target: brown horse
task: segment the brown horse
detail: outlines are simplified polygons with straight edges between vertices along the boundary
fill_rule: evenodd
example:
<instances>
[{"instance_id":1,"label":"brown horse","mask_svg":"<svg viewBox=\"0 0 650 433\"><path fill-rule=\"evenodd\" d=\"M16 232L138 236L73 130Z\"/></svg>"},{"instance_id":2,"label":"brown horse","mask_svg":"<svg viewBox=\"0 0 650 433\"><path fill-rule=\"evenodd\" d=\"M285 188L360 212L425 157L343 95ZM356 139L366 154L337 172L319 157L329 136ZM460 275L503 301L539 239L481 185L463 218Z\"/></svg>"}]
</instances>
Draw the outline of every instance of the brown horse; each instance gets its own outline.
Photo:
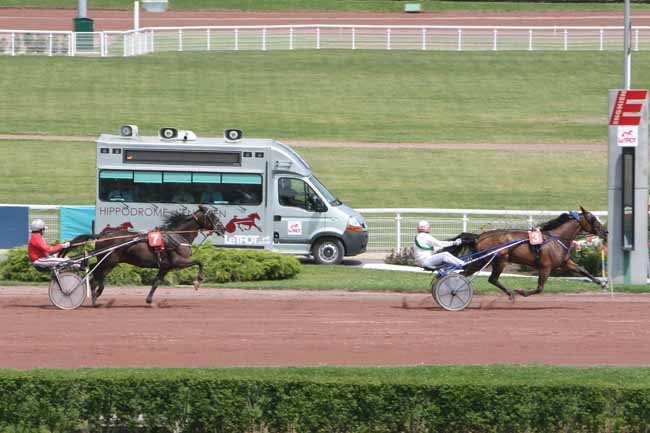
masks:
<instances>
[{"instance_id":1,"label":"brown horse","mask_svg":"<svg viewBox=\"0 0 650 433\"><path fill-rule=\"evenodd\" d=\"M539 227L543 236L543 243L537 247L531 246L528 240L528 231L522 230L494 230L475 235L473 240L467 239L468 234L464 233L458 236L463 238L463 244L470 246L472 253L495 250L512 242L513 246L496 252L491 263L492 271L488 281L496 286L514 300L514 293L498 281L507 263L522 264L539 270L537 289L528 291L517 289L516 293L525 297L542 292L546 281L552 270L563 267L569 271L586 277L603 288L606 288L606 283L598 280L585 269L573 261L570 257L571 246L577 235L582 231L607 239L607 231L595 216L581 207L581 213L573 212L563 214L558 217L543 224ZM492 254L485 258L469 264L464 267L462 274L468 276L473 274L482 269L491 260Z\"/></svg>"},{"instance_id":2,"label":"brown horse","mask_svg":"<svg viewBox=\"0 0 650 433\"><path fill-rule=\"evenodd\" d=\"M182 269L196 265L200 268L193 285L197 290L203 277L204 265L200 260L191 260L191 245L200 232L204 230L222 236L225 232L225 228L217 216L214 210L210 210L204 206L199 206L199 209L190 215L180 212L173 213L165 219L161 230L164 241L164 249L156 251L149 245L147 235L136 234L126 231L112 231L99 237L95 245L96 251L114 247L126 242L134 241L125 246L108 253L97 255L99 264L93 271L91 285L93 306L104 290L104 279L111 270L120 263L127 263L139 267L159 269L146 300L147 304L151 304L155 290L169 270Z\"/></svg>"}]
</instances>

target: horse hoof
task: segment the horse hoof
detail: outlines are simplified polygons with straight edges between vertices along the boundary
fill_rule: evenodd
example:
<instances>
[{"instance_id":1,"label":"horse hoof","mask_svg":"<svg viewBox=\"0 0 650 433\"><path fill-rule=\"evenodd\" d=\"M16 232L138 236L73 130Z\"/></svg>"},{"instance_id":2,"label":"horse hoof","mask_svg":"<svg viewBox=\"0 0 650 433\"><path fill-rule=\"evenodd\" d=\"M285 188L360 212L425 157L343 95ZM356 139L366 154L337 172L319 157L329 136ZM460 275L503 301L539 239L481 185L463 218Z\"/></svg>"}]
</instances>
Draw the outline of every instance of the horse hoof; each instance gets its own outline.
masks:
<instances>
[{"instance_id":1,"label":"horse hoof","mask_svg":"<svg viewBox=\"0 0 650 433\"><path fill-rule=\"evenodd\" d=\"M195 280L193 283L194 289L197 290L198 290L200 286L200 282L199 280Z\"/></svg>"},{"instance_id":2,"label":"horse hoof","mask_svg":"<svg viewBox=\"0 0 650 433\"><path fill-rule=\"evenodd\" d=\"M152 300L151 298L147 298L146 301L147 304L150 305L152 304Z\"/></svg>"}]
</instances>

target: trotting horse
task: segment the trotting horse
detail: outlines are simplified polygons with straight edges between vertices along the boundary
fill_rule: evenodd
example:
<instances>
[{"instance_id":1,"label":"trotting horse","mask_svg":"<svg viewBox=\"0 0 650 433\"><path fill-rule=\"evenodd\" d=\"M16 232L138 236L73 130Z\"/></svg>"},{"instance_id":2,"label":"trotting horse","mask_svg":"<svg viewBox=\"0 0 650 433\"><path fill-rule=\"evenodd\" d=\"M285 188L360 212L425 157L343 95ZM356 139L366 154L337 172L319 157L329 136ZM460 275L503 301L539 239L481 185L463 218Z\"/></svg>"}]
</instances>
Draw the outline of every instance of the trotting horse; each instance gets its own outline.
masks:
<instances>
[{"instance_id":1,"label":"trotting horse","mask_svg":"<svg viewBox=\"0 0 650 433\"><path fill-rule=\"evenodd\" d=\"M513 242L513 247L496 252L491 265L492 271L488 281L508 295L510 299L514 301L514 293L498 281L507 263L522 264L539 270L537 289L527 291L516 289L516 293L525 297L543 292L546 281L552 270L562 267L569 271L586 277L603 288L606 288L606 283L598 280L585 269L573 261L570 257L571 246L577 235L582 231L607 239L607 231L595 216L581 207L581 213L573 212L565 213L554 219L542 224L539 228L543 236L543 243L539 245L537 251L527 241L529 234L524 230L494 230L475 235L473 240L467 240L469 233L464 233L456 237L462 237L465 245L469 245L472 252L495 249ZM464 267L462 274L468 276L482 269L493 256L489 256L484 259L470 264ZM517 240L525 240L518 244Z\"/></svg>"},{"instance_id":2,"label":"trotting horse","mask_svg":"<svg viewBox=\"0 0 650 433\"><path fill-rule=\"evenodd\" d=\"M164 250L157 252L147 243L147 236L137 235L127 231L112 231L98 238L95 245L96 250L101 250L115 246L138 237L140 241L115 249L93 272L91 284L93 306L104 290L104 281L107 274L119 263L127 263L139 267L159 269L146 300L147 304L151 304L155 290L170 270L181 269L196 265L200 267L193 286L198 289L204 273L204 265L199 259L191 260L191 244L201 231L214 232L221 237L225 232L225 228L217 216L214 210L210 210L204 206L199 206L198 210L189 215L181 212L176 212L165 218L164 223L160 228L164 241ZM104 255L98 255L98 261L102 259Z\"/></svg>"}]
</instances>

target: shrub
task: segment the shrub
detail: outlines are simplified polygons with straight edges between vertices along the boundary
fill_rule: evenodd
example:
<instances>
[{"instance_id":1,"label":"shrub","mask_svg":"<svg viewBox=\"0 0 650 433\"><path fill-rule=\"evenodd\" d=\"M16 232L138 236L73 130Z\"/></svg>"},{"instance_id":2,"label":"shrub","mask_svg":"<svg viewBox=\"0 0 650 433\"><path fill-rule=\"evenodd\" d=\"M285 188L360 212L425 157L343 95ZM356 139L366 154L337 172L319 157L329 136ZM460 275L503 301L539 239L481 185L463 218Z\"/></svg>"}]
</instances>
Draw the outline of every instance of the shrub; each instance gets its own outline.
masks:
<instances>
[{"instance_id":1,"label":"shrub","mask_svg":"<svg viewBox=\"0 0 650 433\"><path fill-rule=\"evenodd\" d=\"M402 265L415 266L414 247L409 247L396 250L391 250L390 254L384 258L384 263L389 264Z\"/></svg>"},{"instance_id":2,"label":"shrub","mask_svg":"<svg viewBox=\"0 0 650 433\"><path fill-rule=\"evenodd\" d=\"M27 253L27 246L23 246L9 250L7 260L0 262L0 279L5 280L28 282L50 281L51 277L49 272L39 272L32 266Z\"/></svg>"},{"instance_id":3,"label":"shrub","mask_svg":"<svg viewBox=\"0 0 650 433\"><path fill-rule=\"evenodd\" d=\"M586 269L590 273L595 276L600 276L602 267L601 264L601 258L600 247L590 246L584 246L579 249L573 249L571 252L571 258L578 264Z\"/></svg>"},{"instance_id":4,"label":"shrub","mask_svg":"<svg viewBox=\"0 0 650 433\"><path fill-rule=\"evenodd\" d=\"M256 250L219 249L208 245L193 247L193 257L202 261L205 267L204 282L221 283L238 281L275 280L290 278L300 272L300 264L294 257L282 255L268 251ZM36 271L28 259L26 247L21 247L10 250L8 259L0 264L0 279L19 281L27 281L34 282L50 280L50 274ZM111 271L107 277L106 284L115 285L150 285L157 274L157 269L140 268L125 264L121 264ZM191 284L194 280L198 270L197 266L190 268L168 273L165 280L169 284Z\"/></svg>"}]
</instances>

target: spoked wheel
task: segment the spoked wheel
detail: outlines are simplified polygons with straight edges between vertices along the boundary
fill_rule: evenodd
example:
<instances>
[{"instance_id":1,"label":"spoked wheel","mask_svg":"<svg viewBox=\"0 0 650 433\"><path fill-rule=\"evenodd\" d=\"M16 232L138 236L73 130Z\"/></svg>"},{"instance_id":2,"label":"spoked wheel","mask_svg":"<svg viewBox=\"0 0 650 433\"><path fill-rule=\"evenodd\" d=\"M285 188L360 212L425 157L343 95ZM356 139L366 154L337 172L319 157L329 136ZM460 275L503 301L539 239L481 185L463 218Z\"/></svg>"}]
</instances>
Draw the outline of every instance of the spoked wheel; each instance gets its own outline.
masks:
<instances>
[{"instance_id":1,"label":"spoked wheel","mask_svg":"<svg viewBox=\"0 0 650 433\"><path fill-rule=\"evenodd\" d=\"M436 302L444 309L450 311L460 311L466 308L471 302L473 295L473 289L469 280L461 275L452 273L443 277L435 279L432 284L432 295Z\"/></svg>"},{"instance_id":2,"label":"spoked wheel","mask_svg":"<svg viewBox=\"0 0 650 433\"><path fill-rule=\"evenodd\" d=\"M60 309L67 310L75 309L82 305L86 298L87 293L86 286L80 276L72 272L60 272L58 280L54 276L49 285L49 298L52 304Z\"/></svg>"}]
</instances>

